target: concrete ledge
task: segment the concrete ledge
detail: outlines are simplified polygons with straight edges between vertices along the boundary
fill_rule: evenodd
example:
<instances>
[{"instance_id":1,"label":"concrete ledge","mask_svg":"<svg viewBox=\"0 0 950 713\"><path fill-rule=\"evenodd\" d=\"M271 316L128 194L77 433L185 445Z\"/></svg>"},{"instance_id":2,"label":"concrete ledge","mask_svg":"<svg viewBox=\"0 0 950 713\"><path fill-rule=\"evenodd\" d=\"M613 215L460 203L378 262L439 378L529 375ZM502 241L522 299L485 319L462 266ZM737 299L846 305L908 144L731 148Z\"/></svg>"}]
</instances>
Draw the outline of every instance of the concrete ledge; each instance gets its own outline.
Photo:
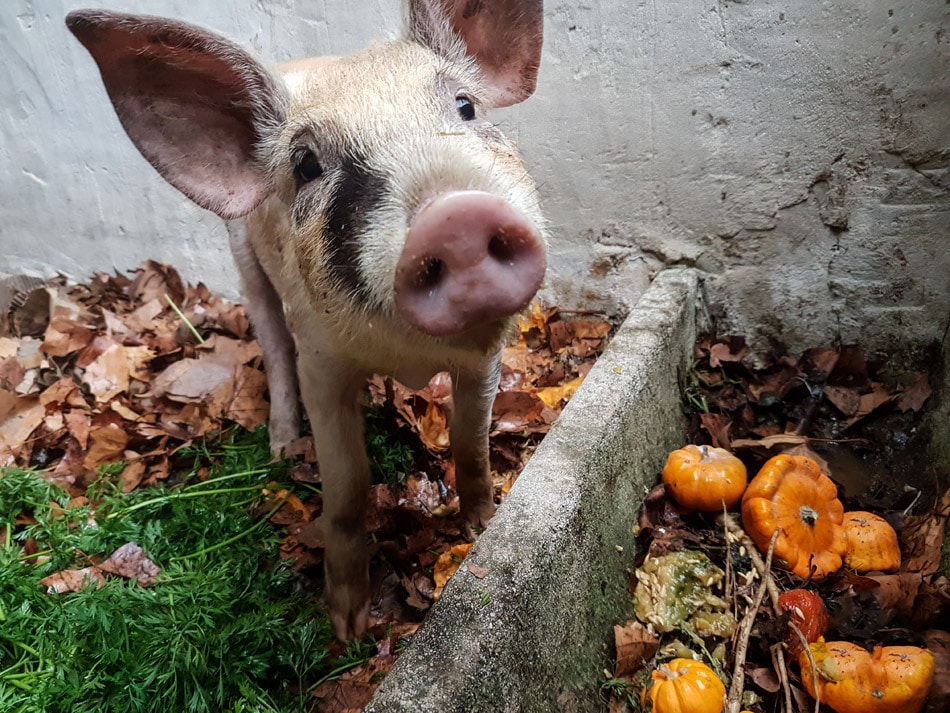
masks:
<instances>
[{"instance_id":1,"label":"concrete ledge","mask_svg":"<svg viewBox=\"0 0 950 713\"><path fill-rule=\"evenodd\" d=\"M692 361L692 349L704 312L698 275L694 270L674 269L659 274L533 456L486 531L480 537L467 561L489 572L479 580L463 564L408 647L365 710L376 713L469 713L595 711L603 708L598 689L603 669L608 666L611 625L631 611L626 579L634 551L632 528L640 504L670 450L681 445L685 425L680 406L683 378Z\"/></svg>"}]
</instances>

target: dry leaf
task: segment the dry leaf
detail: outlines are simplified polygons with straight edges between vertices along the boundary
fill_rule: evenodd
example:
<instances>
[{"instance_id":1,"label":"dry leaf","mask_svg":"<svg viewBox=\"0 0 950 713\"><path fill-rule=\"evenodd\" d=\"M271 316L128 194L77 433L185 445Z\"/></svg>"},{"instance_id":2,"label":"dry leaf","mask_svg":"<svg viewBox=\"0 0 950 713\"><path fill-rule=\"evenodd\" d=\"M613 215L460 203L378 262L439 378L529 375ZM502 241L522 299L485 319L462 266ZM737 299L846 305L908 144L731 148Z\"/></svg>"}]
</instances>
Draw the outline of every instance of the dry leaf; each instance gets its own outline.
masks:
<instances>
[{"instance_id":1,"label":"dry leaf","mask_svg":"<svg viewBox=\"0 0 950 713\"><path fill-rule=\"evenodd\" d=\"M433 577L436 587L433 598L438 599L442 592L447 582L458 569L462 561L469 553L473 545L470 543L463 543L454 546L449 550L440 555L435 564L433 573Z\"/></svg>"},{"instance_id":2,"label":"dry leaf","mask_svg":"<svg viewBox=\"0 0 950 713\"><path fill-rule=\"evenodd\" d=\"M544 404L553 409L558 407L562 400L568 400L572 397L585 378L580 376L561 385L544 388L537 391L537 396Z\"/></svg>"},{"instance_id":3,"label":"dry leaf","mask_svg":"<svg viewBox=\"0 0 950 713\"><path fill-rule=\"evenodd\" d=\"M69 592L80 592L84 586L89 586L89 582L94 582L97 588L105 584L105 579L99 567L92 566L77 570L65 570L48 576L40 580L39 584L46 588L48 594L56 593L61 594Z\"/></svg>"},{"instance_id":4,"label":"dry leaf","mask_svg":"<svg viewBox=\"0 0 950 713\"><path fill-rule=\"evenodd\" d=\"M434 401L430 401L422 418L417 420L415 426L420 438L425 446L435 452L446 451L449 447L449 432L446 413L443 407Z\"/></svg>"},{"instance_id":5,"label":"dry leaf","mask_svg":"<svg viewBox=\"0 0 950 713\"><path fill-rule=\"evenodd\" d=\"M920 374L915 379L898 397L896 406L902 413L910 410L919 412L932 393L932 389L929 384L927 374Z\"/></svg>"},{"instance_id":6,"label":"dry leaf","mask_svg":"<svg viewBox=\"0 0 950 713\"><path fill-rule=\"evenodd\" d=\"M939 570L943 543L947 519L950 514L950 490L949 488L933 511L906 518L900 536L902 557L901 572L918 572L924 576L934 574Z\"/></svg>"},{"instance_id":7,"label":"dry leaf","mask_svg":"<svg viewBox=\"0 0 950 713\"><path fill-rule=\"evenodd\" d=\"M135 543L127 543L118 549L104 562L99 567L100 571L120 576L127 579L136 579L140 586L148 586L161 573L161 569L150 560L142 549Z\"/></svg>"},{"instance_id":8,"label":"dry leaf","mask_svg":"<svg viewBox=\"0 0 950 713\"><path fill-rule=\"evenodd\" d=\"M636 672L642 668L645 662L652 659L659 647L659 639L637 622L630 620L624 626L614 625L615 644L617 657L614 673L615 678L627 676Z\"/></svg>"}]
</instances>

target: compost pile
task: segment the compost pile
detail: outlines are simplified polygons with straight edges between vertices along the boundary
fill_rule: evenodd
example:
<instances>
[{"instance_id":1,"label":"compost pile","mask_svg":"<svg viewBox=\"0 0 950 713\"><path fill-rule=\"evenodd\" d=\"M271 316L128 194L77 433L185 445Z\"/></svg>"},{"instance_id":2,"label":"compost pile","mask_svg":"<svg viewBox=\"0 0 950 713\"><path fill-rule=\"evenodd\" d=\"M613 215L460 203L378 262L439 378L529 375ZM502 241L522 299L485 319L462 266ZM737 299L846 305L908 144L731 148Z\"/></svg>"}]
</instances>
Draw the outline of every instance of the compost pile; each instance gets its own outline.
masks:
<instances>
[{"instance_id":1,"label":"compost pile","mask_svg":"<svg viewBox=\"0 0 950 713\"><path fill-rule=\"evenodd\" d=\"M929 373L894 374L867 358L858 346L809 349L798 359L756 357L741 340L703 336L695 347L695 365L685 394L690 418L686 447L670 454L659 483L649 494L638 517L638 554L630 584L636 618L614 629L618 661L606 684L611 711L638 710L702 713L819 710L842 713L944 711L950 707L950 588L940 554L950 503L947 474L928 461L921 426L923 408L931 394Z\"/></svg>"}]
</instances>

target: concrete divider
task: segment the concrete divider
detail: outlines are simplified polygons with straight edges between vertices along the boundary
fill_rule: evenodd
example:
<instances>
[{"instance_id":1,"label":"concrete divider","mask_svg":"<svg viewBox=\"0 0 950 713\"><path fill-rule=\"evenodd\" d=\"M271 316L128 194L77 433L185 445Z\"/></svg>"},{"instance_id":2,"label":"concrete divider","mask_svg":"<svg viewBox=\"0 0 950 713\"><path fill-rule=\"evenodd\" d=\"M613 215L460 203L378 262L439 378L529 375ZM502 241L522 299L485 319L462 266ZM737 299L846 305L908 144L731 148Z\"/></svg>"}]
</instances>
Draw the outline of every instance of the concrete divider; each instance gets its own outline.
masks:
<instances>
[{"instance_id":1,"label":"concrete divider","mask_svg":"<svg viewBox=\"0 0 950 713\"><path fill-rule=\"evenodd\" d=\"M605 708L599 692L603 668L610 666L612 624L632 613L627 583L634 554L633 527L641 500L656 480L668 451L683 444L685 423L681 408L681 393L698 329L706 322L699 275L691 269L670 269L658 275L533 456L492 521L366 709L372 713L471 713L597 711Z\"/></svg>"}]
</instances>

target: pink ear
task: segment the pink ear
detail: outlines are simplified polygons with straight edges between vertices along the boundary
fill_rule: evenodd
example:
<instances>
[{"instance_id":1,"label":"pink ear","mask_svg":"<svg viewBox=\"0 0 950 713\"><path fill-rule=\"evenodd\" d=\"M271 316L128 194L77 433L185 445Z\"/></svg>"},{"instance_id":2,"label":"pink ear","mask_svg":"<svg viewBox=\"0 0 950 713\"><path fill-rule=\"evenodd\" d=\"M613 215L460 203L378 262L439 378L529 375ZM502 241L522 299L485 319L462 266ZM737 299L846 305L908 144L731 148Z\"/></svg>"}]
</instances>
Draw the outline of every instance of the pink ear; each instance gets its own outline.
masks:
<instances>
[{"instance_id":1,"label":"pink ear","mask_svg":"<svg viewBox=\"0 0 950 713\"><path fill-rule=\"evenodd\" d=\"M436 26L440 20L447 21L456 35L464 42L468 54L476 60L489 84L489 99L493 106L507 106L523 101L534 92L541 55L543 36L543 0L411 0L410 5L410 36L437 51L444 51L448 48L435 46L444 33Z\"/></svg>"},{"instance_id":2,"label":"pink ear","mask_svg":"<svg viewBox=\"0 0 950 713\"><path fill-rule=\"evenodd\" d=\"M166 180L199 205L229 220L254 210L271 190L254 154L263 134L283 117L279 84L248 52L220 36L188 24L162 18L81 9L66 16L66 24L97 62L110 99L126 132L144 156Z\"/></svg>"}]
</instances>

